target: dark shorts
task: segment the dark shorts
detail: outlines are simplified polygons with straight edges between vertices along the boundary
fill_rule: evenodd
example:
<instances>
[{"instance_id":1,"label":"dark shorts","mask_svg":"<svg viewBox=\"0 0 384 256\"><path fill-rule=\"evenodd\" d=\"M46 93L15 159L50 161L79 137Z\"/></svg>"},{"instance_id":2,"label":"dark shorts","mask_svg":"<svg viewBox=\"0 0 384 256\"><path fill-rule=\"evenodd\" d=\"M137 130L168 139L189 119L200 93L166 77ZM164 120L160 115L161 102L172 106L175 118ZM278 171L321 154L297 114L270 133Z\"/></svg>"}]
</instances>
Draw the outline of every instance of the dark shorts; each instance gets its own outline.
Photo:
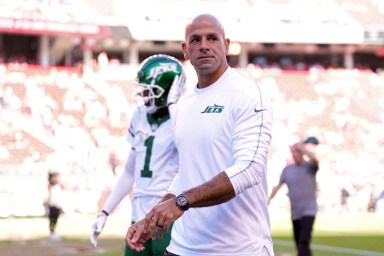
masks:
<instances>
[{"instance_id":1,"label":"dark shorts","mask_svg":"<svg viewBox=\"0 0 384 256\"><path fill-rule=\"evenodd\" d=\"M54 206L49 206L49 218L52 219L56 219L60 216L61 210L61 209Z\"/></svg>"}]
</instances>

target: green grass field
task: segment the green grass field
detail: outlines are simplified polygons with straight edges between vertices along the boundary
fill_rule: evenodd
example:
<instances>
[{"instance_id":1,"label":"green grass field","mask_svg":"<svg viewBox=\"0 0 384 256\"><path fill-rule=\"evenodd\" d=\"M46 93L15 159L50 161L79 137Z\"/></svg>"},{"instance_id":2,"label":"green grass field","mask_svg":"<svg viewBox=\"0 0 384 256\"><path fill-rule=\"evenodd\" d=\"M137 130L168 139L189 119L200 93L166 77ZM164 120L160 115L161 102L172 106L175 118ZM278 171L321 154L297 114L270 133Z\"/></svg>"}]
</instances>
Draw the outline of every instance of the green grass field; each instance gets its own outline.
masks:
<instances>
[{"instance_id":1,"label":"green grass field","mask_svg":"<svg viewBox=\"0 0 384 256\"><path fill-rule=\"evenodd\" d=\"M125 218L127 214L117 213L110 216L99 241L99 248L95 249L91 248L88 240L89 232L94 220L94 216L82 215L63 216L58 225L57 232L63 239L54 243L48 240L48 223L46 218L14 218L0 219L0 256L49 256L58 255L62 256L85 255L116 256L122 255L125 232L131 219ZM315 256L351 256L355 255L368 256L384 256L384 217L376 214L365 214L361 215L343 215L333 216L319 215L316 220L312 244L312 249ZM295 256L295 250L292 237L289 215L283 214L270 217L276 256Z\"/></svg>"}]
</instances>

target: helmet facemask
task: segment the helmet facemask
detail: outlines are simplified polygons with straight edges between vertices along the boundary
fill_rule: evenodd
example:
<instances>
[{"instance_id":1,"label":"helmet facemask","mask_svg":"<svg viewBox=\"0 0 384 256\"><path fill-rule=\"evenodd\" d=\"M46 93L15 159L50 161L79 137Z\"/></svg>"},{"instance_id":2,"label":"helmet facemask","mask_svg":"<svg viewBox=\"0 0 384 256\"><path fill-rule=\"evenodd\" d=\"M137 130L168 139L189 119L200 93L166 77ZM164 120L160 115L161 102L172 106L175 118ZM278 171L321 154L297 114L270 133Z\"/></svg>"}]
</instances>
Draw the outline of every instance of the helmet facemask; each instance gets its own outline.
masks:
<instances>
[{"instance_id":1,"label":"helmet facemask","mask_svg":"<svg viewBox=\"0 0 384 256\"><path fill-rule=\"evenodd\" d=\"M156 104L156 99L160 99L164 93L165 91L164 89L159 86L155 84L156 79L154 77L150 85L143 83L135 82L135 86L137 93L135 94L142 98L141 99L146 107L147 112L151 114L156 112L159 108Z\"/></svg>"}]
</instances>

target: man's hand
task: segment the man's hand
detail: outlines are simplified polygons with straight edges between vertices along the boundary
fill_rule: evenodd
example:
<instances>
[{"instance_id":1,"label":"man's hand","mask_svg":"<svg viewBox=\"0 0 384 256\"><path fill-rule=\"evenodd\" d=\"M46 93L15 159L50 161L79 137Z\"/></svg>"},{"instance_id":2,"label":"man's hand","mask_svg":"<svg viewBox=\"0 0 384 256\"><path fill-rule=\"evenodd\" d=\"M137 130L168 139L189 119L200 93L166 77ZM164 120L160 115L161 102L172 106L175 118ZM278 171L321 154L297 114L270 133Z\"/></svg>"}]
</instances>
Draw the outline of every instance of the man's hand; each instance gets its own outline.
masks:
<instances>
[{"instance_id":1,"label":"man's hand","mask_svg":"<svg viewBox=\"0 0 384 256\"><path fill-rule=\"evenodd\" d=\"M137 222L129 227L125 238L127 246L131 248L133 250L139 252L144 250L146 248L142 245L151 238L151 234L149 232L145 232L144 229L145 223L145 219L140 220L142 221Z\"/></svg>"},{"instance_id":2,"label":"man's hand","mask_svg":"<svg viewBox=\"0 0 384 256\"><path fill-rule=\"evenodd\" d=\"M175 201L175 197L162 202L153 207L150 212L146 215L145 220L144 231L150 233L152 239L156 239L156 237L162 238L163 233L168 232L169 227L181 216L183 215L184 211L177 207Z\"/></svg>"},{"instance_id":3,"label":"man's hand","mask_svg":"<svg viewBox=\"0 0 384 256\"><path fill-rule=\"evenodd\" d=\"M92 227L92 232L90 237L90 241L93 247L96 248L97 246L97 242L98 236L102 231L105 224L108 216L103 212L102 212L98 214L96 221Z\"/></svg>"},{"instance_id":4,"label":"man's hand","mask_svg":"<svg viewBox=\"0 0 384 256\"><path fill-rule=\"evenodd\" d=\"M169 105L177 102L179 99L185 87L185 79L186 81L185 74L183 73L178 76L175 76L174 80L169 92L167 100L167 105Z\"/></svg>"}]
</instances>

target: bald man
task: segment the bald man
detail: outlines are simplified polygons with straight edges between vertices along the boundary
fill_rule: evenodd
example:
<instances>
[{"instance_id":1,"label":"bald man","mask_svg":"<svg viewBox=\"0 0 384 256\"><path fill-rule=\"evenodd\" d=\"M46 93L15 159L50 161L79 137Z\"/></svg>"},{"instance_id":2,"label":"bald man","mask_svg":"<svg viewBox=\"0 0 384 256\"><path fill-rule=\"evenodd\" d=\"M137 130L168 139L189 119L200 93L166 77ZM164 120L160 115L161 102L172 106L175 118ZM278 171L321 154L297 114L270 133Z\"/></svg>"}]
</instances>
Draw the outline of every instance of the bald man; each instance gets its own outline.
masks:
<instances>
[{"instance_id":1,"label":"bald man","mask_svg":"<svg viewBox=\"0 0 384 256\"><path fill-rule=\"evenodd\" d=\"M203 14L196 17L186 26L185 41L181 44L185 59L190 61L196 71L198 82L194 91L179 102L175 120L175 142L179 152L179 173L175 178L164 199L149 212L144 219L129 227L126 237L127 246L138 251L144 250L143 244L147 239L160 237L174 222L171 241L164 255L186 255L190 256L215 255L227 256L240 255L245 256L274 255L270 229L267 196L267 158L271 137L273 113L270 101L263 90L262 86L229 66L226 58L229 49L230 41L225 35L224 27L214 15Z\"/></svg>"}]
</instances>

